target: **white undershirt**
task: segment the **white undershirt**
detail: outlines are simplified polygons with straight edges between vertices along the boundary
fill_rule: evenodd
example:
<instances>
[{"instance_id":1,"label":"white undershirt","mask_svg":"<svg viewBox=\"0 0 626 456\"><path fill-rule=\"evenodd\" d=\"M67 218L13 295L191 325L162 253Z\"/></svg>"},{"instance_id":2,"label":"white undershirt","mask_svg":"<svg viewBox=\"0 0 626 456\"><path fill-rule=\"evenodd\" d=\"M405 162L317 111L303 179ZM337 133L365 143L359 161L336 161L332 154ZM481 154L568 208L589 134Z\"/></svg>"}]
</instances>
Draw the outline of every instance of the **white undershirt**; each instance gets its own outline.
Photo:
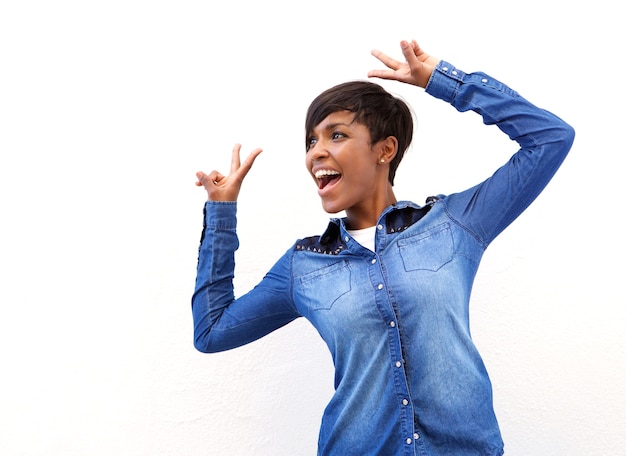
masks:
<instances>
[{"instance_id":1,"label":"white undershirt","mask_svg":"<svg viewBox=\"0 0 626 456\"><path fill-rule=\"evenodd\" d=\"M375 226L357 230L346 230L358 243L367 248L373 252L375 252Z\"/></svg>"}]
</instances>

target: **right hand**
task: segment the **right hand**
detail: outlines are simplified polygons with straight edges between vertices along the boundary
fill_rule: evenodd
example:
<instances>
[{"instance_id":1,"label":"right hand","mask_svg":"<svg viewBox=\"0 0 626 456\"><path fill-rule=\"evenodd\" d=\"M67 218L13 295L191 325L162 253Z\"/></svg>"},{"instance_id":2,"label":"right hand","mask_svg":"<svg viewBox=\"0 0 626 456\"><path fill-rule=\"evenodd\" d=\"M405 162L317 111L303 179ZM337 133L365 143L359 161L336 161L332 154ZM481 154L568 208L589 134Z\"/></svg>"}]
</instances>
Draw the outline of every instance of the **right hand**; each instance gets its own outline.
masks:
<instances>
[{"instance_id":1,"label":"right hand","mask_svg":"<svg viewBox=\"0 0 626 456\"><path fill-rule=\"evenodd\" d=\"M242 164L240 158L240 153L241 145L237 144L233 147L230 171L230 173L227 177L215 170L208 174L206 174L200 171L196 173L197 181L195 186L203 186L207 192L209 201L215 201L232 202L237 201L238 196L243 180L251 168L256 158L263 150L259 148L252 151Z\"/></svg>"}]
</instances>

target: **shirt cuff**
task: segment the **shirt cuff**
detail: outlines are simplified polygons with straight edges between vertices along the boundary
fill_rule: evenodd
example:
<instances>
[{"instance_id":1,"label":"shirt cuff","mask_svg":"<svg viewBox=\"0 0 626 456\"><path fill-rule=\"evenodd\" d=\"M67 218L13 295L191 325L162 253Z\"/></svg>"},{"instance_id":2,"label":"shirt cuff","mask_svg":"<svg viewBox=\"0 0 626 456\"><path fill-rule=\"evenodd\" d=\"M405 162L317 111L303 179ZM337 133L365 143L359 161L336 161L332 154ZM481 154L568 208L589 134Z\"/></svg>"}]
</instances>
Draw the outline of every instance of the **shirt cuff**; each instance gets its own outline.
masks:
<instances>
[{"instance_id":1,"label":"shirt cuff","mask_svg":"<svg viewBox=\"0 0 626 456\"><path fill-rule=\"evenodd\" d=\"M441 60L437 65L434 70L425 89L427 93L437 98L445 101L449 103L454 99L461 83L466 75L467 74L448 62Z\"/></svg>"},{"instance_id":2,"label":"shirt cuff","mask_svg":"<svg viewBox=\"0 0 626 456\"><path fill-rule=\"evenodd\" d=\"M236 230L236 222L237 202L206 201L204 209L205 226L210 229L223 230Z\"/></svg>"}]
</instances>

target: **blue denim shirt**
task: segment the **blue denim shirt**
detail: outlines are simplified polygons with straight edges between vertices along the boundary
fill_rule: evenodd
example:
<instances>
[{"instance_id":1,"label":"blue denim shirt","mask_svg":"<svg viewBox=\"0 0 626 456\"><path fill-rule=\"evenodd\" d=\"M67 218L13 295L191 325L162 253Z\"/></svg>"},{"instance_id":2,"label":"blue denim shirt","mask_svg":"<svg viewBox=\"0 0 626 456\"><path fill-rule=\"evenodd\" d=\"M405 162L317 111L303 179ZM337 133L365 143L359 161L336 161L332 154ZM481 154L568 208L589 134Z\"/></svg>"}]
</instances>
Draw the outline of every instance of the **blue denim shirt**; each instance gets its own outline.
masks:
<instances>
[{"instance_id":1,"label":"blue denim shirt","mask_svg":"<svg viewBox=\"0 0 626 456\"><path fill-rule=\"evenodd\" d=\"M540 193L561 164L573 142L574 130L553 114L534 106L513 90L484 73L467 74L446 62L440 62L426 87L426 92L447 102L461 112L471 110L481 115L485 124L495 124L521 148L487 180L463 192L432 197L422 206L406 201L396 203L381 214L376 228L375 253L363 247L348 234L343 219L332 219L323 235L300 239L284 254L256 287L236 300L233 291L234 253L238 246L235 203L207 202L198 262L196 287L192 302L196 349L205 352L223 351L249 343L303 316L318 330L331 352L335 368L335 393L324 412L319 437L319 455L357 456L376 455L503 455L503 444L492 404L492 390L488 374L470 335L468 307L473 280L485 249Z\"/></svg>"}]
</instances>

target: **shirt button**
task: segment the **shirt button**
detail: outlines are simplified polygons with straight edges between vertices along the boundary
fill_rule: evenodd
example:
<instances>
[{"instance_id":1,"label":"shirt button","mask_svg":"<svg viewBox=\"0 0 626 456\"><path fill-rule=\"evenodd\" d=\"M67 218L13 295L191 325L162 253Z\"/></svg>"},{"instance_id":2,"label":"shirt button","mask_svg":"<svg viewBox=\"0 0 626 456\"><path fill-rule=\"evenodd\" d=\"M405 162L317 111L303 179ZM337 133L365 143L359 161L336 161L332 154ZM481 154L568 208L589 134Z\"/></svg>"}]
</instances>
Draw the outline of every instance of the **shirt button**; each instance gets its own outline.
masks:
<instances>
[{"instance_id":1,"label":"shirt button","mask_svg":"<svg viewBox=\"0 0 626 456\"><path fill-rule=\"evenodd\" d=\"M418 433L414 433L414 440L418 440L420 437Z\"/></svg>"},{"instance_id":2,"label":"shirt button","mask_svg":"<svg viewBox=\"0 0 626 456\"><path fill-rule=\"evenodd\" d=\"M398 360L395 364L396 367L400 368L402 365L403 364L399 361Z\"/></svg>"},{"instance_id":3,"label":"shirt button","mask_svg":"<svg viewBox=\"0 0 626 456\"><path fill-rule=\"evenodd\" d=\"M452 73L453 75L457 75L459 73L455 70L453 70Z\"/></svg>"},{"instance_id":4,"label":"shirt button","mask_svg":"<svg viewBox=\"0 0 626 456\"><path fill-rule=\"evenodd\" d=\"M371 260L371 264L375 264L377 261L375 258Z\"/></svg>"},{"instance_id":5,"label":"shirt button","mask_svg":"<svg viewBox=\"0 0 626 456\"><path fill-rule=\"evenodd\" d=\"M380 290L383 288L383 284L378 284L377 288Z\"/></svg>"},{"instance_id":6,"label":"shirt button","mask_svg":"<svg viewBox=\"0 0 626 456\"><path fill-rule=\"evenodd\" d=\"M380 223L378 226L377 224L377 229L380 230L384 229L383 228L383 227Z\"/></svg>"},{"instance_id":7,"label":"shirt button","mask_svg":"<svg viewBox=\"0 0 626 456\"><path fill-rule=\"evenodd\" d=\"M445 67L445 66L441 69L445 72L449 71L448 70L448 67Z\"/></svg>"},{"instance_id":8,"label":"shirt button","mask_svg":"<svg viewBox=\"0 0 626 456\"><path fill-rule=\"evenodd\" d=\"M346 243L347 242L349 241L349 237L347 236L346 235L344 239Z\"/></svg>"},{"instance_id":9,"label":"shirt button","mask_svg":"<svg viewBox=\"0 0 626 456\"><path fill-rule=\"evenodd\" d=\"M396 325L394 321L392 321L388 324L392 327L396 327L394 326Z\"/></svg>"},{"instance_id":10,"label":"shirt button","mask_svg":"<svg viewBox=\"0 0 626 456\"><path fill-rule=\"evenodd\" d=\"M489 81L485 78L484 78L480 81L483 83L487 83Z\"/></svg>"},{"instance_id":11,"label":"shirt button","mask_svg":"<svg viewBox=\"0 0 626 456\"><path fill-rule=\"evenodd\" d=\"M402 404L406 406L409 403L407 399L403 399L402 402Z\"/></svg>"},{"instance_id":12,"label":"shirt button","mask_svg":"<svg viewBox=\"0 0 626 456\"><path fill-rule=\"evenodd\" d=\"M410 445L412 442L411 438L407 438L406 441L406 443Z\"/></svg>"}]
</instances>

